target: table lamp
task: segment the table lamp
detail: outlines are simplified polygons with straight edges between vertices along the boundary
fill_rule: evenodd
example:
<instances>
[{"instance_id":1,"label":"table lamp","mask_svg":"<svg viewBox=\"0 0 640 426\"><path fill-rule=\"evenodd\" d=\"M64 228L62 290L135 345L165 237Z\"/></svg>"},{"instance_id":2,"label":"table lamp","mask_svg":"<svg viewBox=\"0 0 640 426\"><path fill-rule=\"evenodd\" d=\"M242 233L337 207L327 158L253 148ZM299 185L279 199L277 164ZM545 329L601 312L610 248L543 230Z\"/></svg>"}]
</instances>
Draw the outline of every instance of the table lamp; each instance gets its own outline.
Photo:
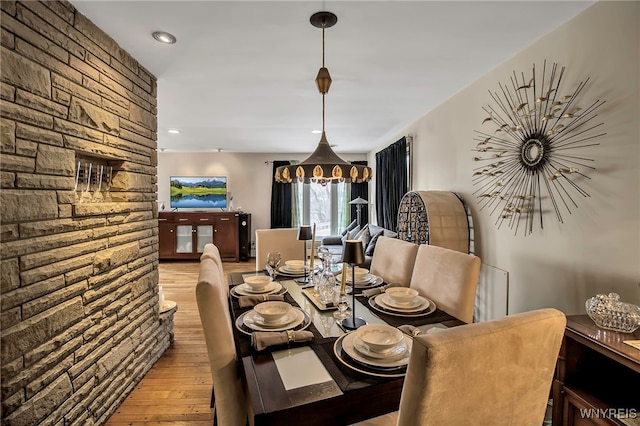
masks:
<instances>
[{"instance_id":1,"label":"table lamp","mask_svg":"<svg viewBox=\"0 0 640 426\"><path fill-rule=\"evenodd\" d=\"M357 198L349 202L348 204L357 206L356 207L357 219L357 226L361 228L361 210L363 206L368 204L368 201L360 197L357 197Z\"/></svg>"},{"instance_id":2,"label":"table lamp","mask_svg":"<svg viewBox=\"0 0 640 426\"><path fill-rule=\"evenodd\" d=\"M310 225L301 225L298 230L297 240L304 241L303 248L304 252L303 253L303 261L304 277L296 280L297 282L302 284L309 283L309 279L306 266L307 256L306 241L312 239L312 230Z\"/></svg>"},{"instance_id":3,"label":"table lamp","mask_svg":"<svg viewBox=\"0 0 640 426\"><path fill-rule=\"evenodd\" d=\"M355 295L356 291L355 286L355 269L356 265L361 264L365 261L364 251L361 242L358 240L347 240L344 245L342 262L350 264L352 275L352 308L351 310L352 314L351 318L345 318L340 323L343 328L347 330L354 330L366 324L366 320L355 316Z\"/></svg>"}]
</instances>

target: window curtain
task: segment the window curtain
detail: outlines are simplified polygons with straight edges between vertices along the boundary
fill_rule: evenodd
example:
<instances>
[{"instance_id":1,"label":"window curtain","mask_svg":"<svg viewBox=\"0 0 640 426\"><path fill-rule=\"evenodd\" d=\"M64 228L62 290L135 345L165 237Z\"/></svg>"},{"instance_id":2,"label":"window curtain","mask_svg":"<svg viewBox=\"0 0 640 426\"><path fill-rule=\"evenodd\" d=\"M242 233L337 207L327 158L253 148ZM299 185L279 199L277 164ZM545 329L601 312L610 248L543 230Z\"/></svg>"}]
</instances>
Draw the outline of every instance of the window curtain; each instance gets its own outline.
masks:
<instances>
[{"instance_id":1,"label":"window curtain","mask_svg":"<svg viewBox=\"0 0 640 426\"><path fill-rule=\"evenodd\" d=\"M378 225L393 231L397 231L397 215L400 204L402 198L408 190L407 167L407 145L406 138L404 137L376 154L376 214Z\"/></svg>"},{"instance_id":2,"label":"window curtain","mask_svg":"<svg viewBox=\"0 0 640 426\"><path fill-rule=\"evenodd\" d=\"M362 183L351 184L351 199L355 199L359 197L369 201L369 184L366 182ZM362 205L361 210L361 228L369 222L369 214L368 210L370 205ZM351 205L351 210L349 223L357 218L357 206ZM352 164L368 166L368 161L353 161Z\"/></svg>"},{"instance_id":3,"label":"window curtain","mask_svg":"<svg viewBox=\"0 0 640 426\"><path fill-rule=\"evenodd\" d=\"M276 182L272 177L271 210L271 228L288 228L292 227L292 184L280 183ZM272 176L274 176L277 168L285 165L289 165L290 161L273 161L273 171Z\"/></svg>"}]
</instances>

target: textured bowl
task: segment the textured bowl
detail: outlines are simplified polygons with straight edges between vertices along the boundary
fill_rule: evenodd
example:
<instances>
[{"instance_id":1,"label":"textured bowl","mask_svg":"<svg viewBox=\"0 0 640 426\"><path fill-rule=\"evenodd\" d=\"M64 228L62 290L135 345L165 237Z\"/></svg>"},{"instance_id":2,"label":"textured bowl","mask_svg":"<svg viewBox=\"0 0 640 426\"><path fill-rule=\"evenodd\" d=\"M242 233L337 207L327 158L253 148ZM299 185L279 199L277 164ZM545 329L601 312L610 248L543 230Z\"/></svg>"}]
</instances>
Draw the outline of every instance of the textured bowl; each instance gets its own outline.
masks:
<instances>
[{"instance_id":1,"label":"textured bowl","mask_svg":"<svg viewBox=\"0 0 640 426\"><path fill-rule=\"evenodd\" d=\"M403 333L395 327L383 324L368 324L359 328L355 331L356 335L362 342L368 346L371 351L380 353L384 353L390 351L401 342L403 341Z\"/></svg>"},{"instance_id":2,"label":"textured bowl","mask_svg":"<svg viewBox=\"0 0 640 426\"><path fill-rule=\"evenodd\" d=\"M399 304L408 304L418 295L418 291L414 289L403 287L390 287L385 290L385 293L395 302Z\"/></svg>"},{"instance_id":3,"label":"textured bowl","mask_svg":"<svg viewBox=\"0 0 640 426\"><path fill-rule=\"evenodd\" d=\"M358 279L363 277L369 273L369 270L365 268L357 267L355 267L355 275L356 279Z\"/></svg>"},{"instance_id":4,"label":"textured bowl","mask_svg":"<svg viewBox=\"0 0 640 426\"><path fill-rule=\"evenodd\" d=\"M304 261L302 260L289 260L285 262L285 264L289 269L294 270L303 270L305 265Z\"/></svg>"},{"instance_id":5,"label":"textured bowl","mask_svg":"<svg viewBox=\"0 0 640 426\"><path fill-rule=\"evenodd\" d=\"M244 282L251 287L252 291L262 291L272 282L272 278L268 276L264 275L256 275L254 276L250 276L245 278Z\"/></svg>"},{"instance_id":6,"label":"textured bowl","mask_svg":"<svg viewBox=\"0 0 640 426\"><path fill-rule=\"evenodd\" d=\"M257 304L254 308L254 312L255 311L264 319L265 323L271 323L275 322L281 318L288 313L291 308L290 304L286 302L276 301L268 301Z\"/></svg>"}]
</instances>

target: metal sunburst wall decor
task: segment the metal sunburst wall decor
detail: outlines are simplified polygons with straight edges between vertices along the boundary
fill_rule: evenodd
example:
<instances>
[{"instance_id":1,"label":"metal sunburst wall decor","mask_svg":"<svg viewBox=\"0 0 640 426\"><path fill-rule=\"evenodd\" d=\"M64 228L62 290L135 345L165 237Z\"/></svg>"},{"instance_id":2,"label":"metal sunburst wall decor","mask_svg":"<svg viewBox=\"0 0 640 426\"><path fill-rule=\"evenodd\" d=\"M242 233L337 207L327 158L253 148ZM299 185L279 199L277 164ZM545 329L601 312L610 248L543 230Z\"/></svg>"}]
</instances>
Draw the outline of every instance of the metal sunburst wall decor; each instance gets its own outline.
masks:
<instances>
[{"instance_id":1,"label":"metal sunburst wall decor","mask_svg":"<svg viewBox=\"0 0 640 426\"><path fill-rule=\"evenodd\" d=\"M517 233L522 224L525 235L533 233L535 222L543 229L543 216L547 209L553 209L559 222L563 222L562 213L578 207L575 195L590 196L578 183L583 178L590 179L586 173L595 170L592 159L580 155L580 149L597 145L596 139L607 133L600 133L601 122L596 123L597 111L605 102L598 100L584 108L578 105L579 96L589 80L581 81L572 93L562 92L561 83L565 68L558 69L556 62L548 71L545 60L540 71L533 64L531 77L517 76L515 70L509 84L499 83L500 92L489 92L494 104L482 108L489 115L482 121L482 127L489 130L476 132L474 151L479 153L472 159L482 165L473 169L473 184L478 187L475 193L481 210L485 208L490 209L489 215L498 214L496 222L498 228L505 223Z\"/></svg>"}]
</instances>

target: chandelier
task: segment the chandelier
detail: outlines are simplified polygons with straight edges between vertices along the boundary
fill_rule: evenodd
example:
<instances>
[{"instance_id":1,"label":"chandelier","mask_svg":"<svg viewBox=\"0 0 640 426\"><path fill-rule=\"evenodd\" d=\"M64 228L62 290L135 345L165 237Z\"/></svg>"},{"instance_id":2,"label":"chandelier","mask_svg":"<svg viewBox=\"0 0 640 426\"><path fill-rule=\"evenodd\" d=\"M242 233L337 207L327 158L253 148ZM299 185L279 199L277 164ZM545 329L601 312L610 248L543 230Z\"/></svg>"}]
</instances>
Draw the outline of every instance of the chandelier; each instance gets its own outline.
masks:
<instances>
[{"instance_id":1,"label":"chandelier","mask_svg":"<svg viewBox=\"0 0 640 426\"><path fill-rule=\"evenodd\" d=\"M323 11L312 14L310 21L313 26L322 29L322 66L319 70L315 81L318 89L322 96L322 131L321 138L315 151L306 159L299 164L278 167L274 177L277 182L284 183L300 182L309 183L318 183L324 185L328 183L357 183L368 182L372 176L371 168L361 165L353 165L343 160L334 152L326 138L325 129L325 96L328 92L332 81L328 70L325 66L324 30L333 26L337 23L337 16L330 12Z\"/></svg>"}]
</instances>

